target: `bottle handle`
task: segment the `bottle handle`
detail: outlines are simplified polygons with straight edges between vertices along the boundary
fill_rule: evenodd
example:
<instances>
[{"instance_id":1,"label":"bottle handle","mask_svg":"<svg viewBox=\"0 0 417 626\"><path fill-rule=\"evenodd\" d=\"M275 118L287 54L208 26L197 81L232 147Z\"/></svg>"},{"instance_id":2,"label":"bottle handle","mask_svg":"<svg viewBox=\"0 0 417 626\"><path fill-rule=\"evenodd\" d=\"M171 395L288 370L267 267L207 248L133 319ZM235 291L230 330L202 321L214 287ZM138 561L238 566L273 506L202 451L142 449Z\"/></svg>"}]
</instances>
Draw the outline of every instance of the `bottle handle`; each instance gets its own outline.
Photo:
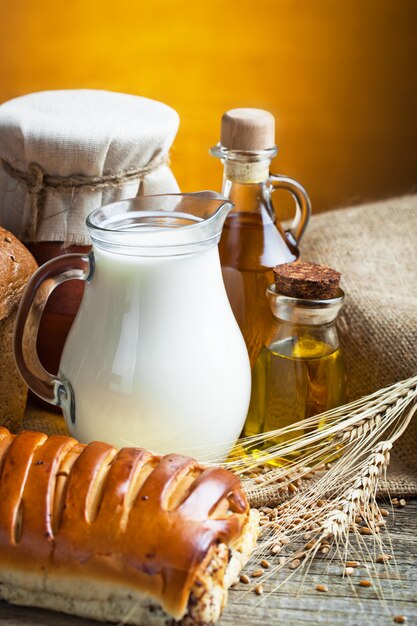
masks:
<instances>
[{"instance_id":1,"label":"bottle handle","mask_svg":"<svg viewBox=\"0 0 417 626\"><path fill-rule=\"evenodd\" d=\"M18 310L15 326L14 337L14 351L17 367L22 377L30 389L42 399L54 405L67 408L73 422L75 419L74 395L70 383L46 371L39 360L36 344L39 327L43 311L50 295L57 286L69 280L78 279L86 281L92 277L94 266L94 258L91 251L88 255L82 254L70 254L54 258L40 267L31 278L27 285Z\"/></svg>"},{"instance_id":2,"label":"bottle handle","mask_svg":"<svg viewBox=\"0 0 417 626\"><path fill-rule=\"evenodd\" d=\"M288 235L290 235L296 245L298 245L304 233L311 215L311 203L308 194L302 185L292 178L282 175L270 174L269 181L274 191L277 189L284 189L291 193L295 201L296 209L296 213L290 228L286 231Z\"/></svg>"}]
</instances>

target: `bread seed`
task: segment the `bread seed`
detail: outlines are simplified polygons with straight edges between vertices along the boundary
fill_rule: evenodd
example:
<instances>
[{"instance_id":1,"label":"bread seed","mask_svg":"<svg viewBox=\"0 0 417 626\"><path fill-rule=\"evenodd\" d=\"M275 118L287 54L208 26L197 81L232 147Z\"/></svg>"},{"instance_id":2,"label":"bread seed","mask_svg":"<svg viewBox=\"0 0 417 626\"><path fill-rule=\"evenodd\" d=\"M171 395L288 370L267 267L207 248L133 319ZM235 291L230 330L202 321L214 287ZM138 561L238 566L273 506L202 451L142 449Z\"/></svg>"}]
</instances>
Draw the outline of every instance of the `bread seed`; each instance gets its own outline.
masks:
<instances>
[{"instance_id":1,"label":"bread seed","mask_svg":"<svg viewBox=\"0 0 417 626\"><path fill-rule=\"evenodd\" d=\"M372 530L370 528L366 527L362 527L361 529L360 527L360 533L363 535L370 535L374 534Z\"/></svg>"},{"instance_id":2,"label":"bread seed","mask_svg":"<svg viewBox=\"0 0 417 626\"><path fill-rule=\"evenodd\" d=\"M301 562L299 559L296 559L292 561L289 566L290 569L295 569L300 566Z\"/></svg>"},{"instance_id":3,"label":"bread seed","mask_svg":"<svg viewBox=\"0 0 417 626\"><path fill-rule=\"evenodd\" d=\"M405 499L400 499L398 503L400 507L405 507L407 503Z\"/></svg>"},{"instance_id":4,"label":"bread seed","mask_svg":"<svg viewBox=\"0 0 417 626\"><path fill-rule=\"evenodd\" d=\"M250 579L246 574L242 574L240 577L240 582L244 584L248 584L250 583Z\"/></svg>"},{"instance_id":5,"label":"bread seed","mask_svg":"<svg viewBox=\"0 0 417 626\"><path fill-rule=\"evenodd\" d=\"M264 568L269 568L270 566L270 562L265 559L264 558L261 562L261 566Z\"/></svg>"},{"instance_id":6,"label":"bread seed","mask_svg":"<svg viewBox=\"0 0 417 626\"><path fill-rule=\"evenodd\" d=\"M387 510L383 508L382 509L381 507L380 512L383 517L388 517L389 515L389 514L388 510Z\"/></svg>"},{"instance_id":7,"label":"bread seed","mask_svg":"<svg viewBox=\"0 0 417 626\"><path fill-rule=\"evenodd\" d=\"M258 584L255 588L254 590L257 595L262 595L263 593L263 586L262 584Z\"/></svg>"},{"instance_id":8,"label":"bread seed","mask_svg":"<svg viewBox=\"0 0 417 626\"><path fill-rule=\"evenodd\" d=\"M317 584L316 586L316 590L320 592L326 592L328 591L328 587L325 585L321 584Z\"/></svg>"},{"instance_id":9,"label":"bread seed","mask_svg":"<svg viewBox=\"0 0 417 626\"><path fill-rule=\"evenodd\" d=\"M264 570L262 569L256 569L258 570L254 570L251 574L252 577L255 578L261 577L264 573Z\"/></svg>"},{"instance_id":10,"label":"bread seed","mask_svg":"<svg viewBox=\"0 0 417 626\"><path fill-rule=\"evenodd\" d=\"M359 582L359 586L364 587L370 587L372 586L372 582L368 580L362 580Z\"/></svg>"},{"instance_id":11,"label":"bread seed","mask_svg":"<svg viewBox=\"0 0 417 626\"><path fill-rule=\"evenodd\" d=\"M272 554L275 555L277 554L281 551L282 547L280 544L276 544L272 546L271 551Z\"/></svg>"},{"instance_id":12,"label":"bread seed","mask_svg":"<svg viewBox=\"0 0 417 626\"><path fill-rule=\"evenodd\" d=\"M394 623L403 624L407 622L407 620L406 616L402 615L398 615L393 618Z\"/></svg>"},{"instance_id":13,"label":"bread seed","mask_svg":"<svg viewBox=\"0 0 417 626\"><path fill-rule=\"evenodd\" d=\"M347 561L345 565L346 565L347 568L354 568L359 567L360 563L357 561L353 561Z\"/></svg>"}]
</instances>

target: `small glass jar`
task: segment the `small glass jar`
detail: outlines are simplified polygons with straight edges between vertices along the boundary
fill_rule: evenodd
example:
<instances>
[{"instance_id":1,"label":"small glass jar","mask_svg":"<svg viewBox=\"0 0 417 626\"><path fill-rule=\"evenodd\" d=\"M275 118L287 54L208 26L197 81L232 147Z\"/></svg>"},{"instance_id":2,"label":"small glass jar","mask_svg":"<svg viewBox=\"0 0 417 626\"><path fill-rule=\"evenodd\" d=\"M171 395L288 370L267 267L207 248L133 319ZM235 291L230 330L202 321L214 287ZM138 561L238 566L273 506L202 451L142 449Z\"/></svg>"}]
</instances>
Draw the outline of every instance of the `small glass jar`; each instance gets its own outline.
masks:
<instances>
[{"instance_id":1,"label":"small glass jar","mask_svg":"<svg viewBox=\"0 0 417 626\"><path fill-rule=\"evenodd\" d=\"M266 293L275 323L270 337L258 355L252 373L252 392L250 406L244 429L244 436L251 436L285 427L345 403L346 391L345 367L335 322L344 302L344 292L339 288L335 298L323 300L316 300L291 297L279 293L274 284L268 288ZM274 443L278 444L306 433L301 429L293 431L285 437L278 438Z\"/></svg>"}]
</instances>

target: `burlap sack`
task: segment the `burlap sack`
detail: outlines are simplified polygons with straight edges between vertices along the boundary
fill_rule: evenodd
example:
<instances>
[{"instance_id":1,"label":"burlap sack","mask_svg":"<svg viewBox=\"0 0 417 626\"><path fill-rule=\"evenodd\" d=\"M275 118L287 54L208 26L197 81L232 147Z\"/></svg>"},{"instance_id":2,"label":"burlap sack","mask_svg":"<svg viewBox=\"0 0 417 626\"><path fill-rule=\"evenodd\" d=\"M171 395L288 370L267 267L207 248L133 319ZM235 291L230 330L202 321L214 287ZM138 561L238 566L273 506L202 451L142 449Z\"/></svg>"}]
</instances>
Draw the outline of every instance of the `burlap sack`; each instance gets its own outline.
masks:
<instances>
[{"instance_id":1,"label":"burlap sack","mask_svg":"<svg viewBox=\"0 0 417 626\"><path fill-rule=\"evenodd\" d=\"M349 395L351 400L361 397L393 383L414 375L417 371L417 196L413 195L326 213L313 217L302 245L302 255L304 259L329 265L342 272L342 285L347 295L345 306L340 316L339 333L346 357L349 381ZM382 486L381 494L389 491L392 495L417 495L417 419L415 419L401 439L395 445L387 484ZM61 419L31 408L25 426L60 433L64 427ZM259 489L256 502L263 503L272 497L274 487Z\"/></svg>"},{"instance_id":2,"label":"burlap sack","mask_svg":"<svg viewBox=\"0 0 417 626\"><path fill-rule=\"evenodd\" d=\"M346 359L350 400L356 399L417 373L417 194L325 213L313 217L302 245L303 259L332 266L342 273L342 284L347 296L345 305L340 316L339 332ZM397 495L417 495L417 419L414 419L406 432L394 447L387 485L382 487L381 493L388 491Z\"/></svg>"}]
</instances>

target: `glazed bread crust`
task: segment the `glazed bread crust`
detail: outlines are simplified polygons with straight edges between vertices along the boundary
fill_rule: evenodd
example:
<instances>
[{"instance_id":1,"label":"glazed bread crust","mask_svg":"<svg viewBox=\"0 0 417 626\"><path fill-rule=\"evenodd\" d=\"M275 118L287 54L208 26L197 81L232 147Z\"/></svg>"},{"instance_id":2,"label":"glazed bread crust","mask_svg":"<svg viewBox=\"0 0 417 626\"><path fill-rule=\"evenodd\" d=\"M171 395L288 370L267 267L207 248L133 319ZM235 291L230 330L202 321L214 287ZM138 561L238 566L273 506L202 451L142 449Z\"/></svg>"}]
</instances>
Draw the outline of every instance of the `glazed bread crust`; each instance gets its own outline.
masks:
<instances>
[{"instance_id":1,"label":"glazed bread crust","mask_svg":"<svg viewBox=\"0 0 417 626\"><path fill-rule=\"evenodd\" d=\"M258 512L251 512L237 476L223 469L203 467L195 460L177 455L158 456L141 449L127 448L118 451L109 445L97 442L85 446L68 437L27 432L14 436L0 427L0 597L15 603L43 607L108 621L119 621L146 626L181 622L185 624L212 624L217 620L227 599L227 590L254 548L258 531Z\"/></svg>"}]
</instances>

